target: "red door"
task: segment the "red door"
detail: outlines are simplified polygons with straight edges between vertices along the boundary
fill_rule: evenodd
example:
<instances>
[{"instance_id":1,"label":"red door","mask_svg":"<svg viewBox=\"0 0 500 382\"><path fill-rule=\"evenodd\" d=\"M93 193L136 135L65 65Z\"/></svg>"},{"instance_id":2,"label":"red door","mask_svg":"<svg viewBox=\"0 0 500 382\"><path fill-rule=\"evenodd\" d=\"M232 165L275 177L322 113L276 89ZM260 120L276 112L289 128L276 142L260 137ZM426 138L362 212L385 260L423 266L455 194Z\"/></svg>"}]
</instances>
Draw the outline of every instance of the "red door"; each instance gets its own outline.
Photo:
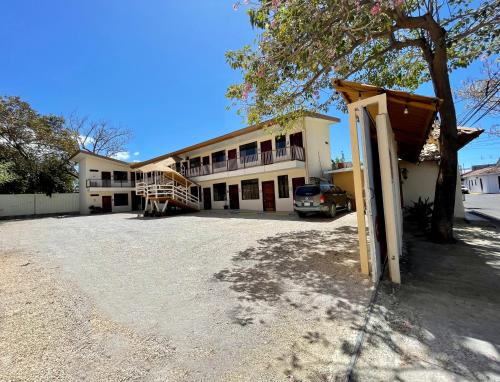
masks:
<instances>
[{"instance_id":1,"label":"red door","mask_svg":"<svg viewBox=\"0 0 500 382\"><path fill-rule=\"evenodd\" d=\"M267 140L260 143L261 151L261 161L263 165L271 164L273 163L272 150L272 142L271 140Z\"/></svg>"},{"instance_id":2,"label":"red door","mask_svg":"<svg viewBox=\"0 0 500 382\"><path fill-rule=\"evenodd\" d=\"M266 181L262 183L263 205L264 212L265 211L276 211L275 198L275 196L274 181Z\"/></svg>"},{"instance_id":3,"label":"red door","mask_svg":"<svg viewBox=\"0 0 500 382\"><path fill-rule=\"evenodd\" d=\"M303 141L302 132L296 132L298 133L291 134L290 137L290 142L291 154L292 160L299 160L303 161L305 158L303 146Z\"/></svg>"},{"instance_id":4,"label":"red door","mask_svg":"<svg viewBox=\"0 0 500 382\"><path fill-rule=\"evenodd\" d=\"M293 196L295 196L295 192L296 188L301 186L305 185L305 179L304 177L301 177L297 178L292 178L292 184L293 192Z\"/></svg>"},{"instance_id":5,"label":"red door","mask_svg":"<svg viewBox=\"0 0 500 382\"><path fill-rule=\"evenodd\" d=\"M102 196L102 211L105 212L111 212L112 210L112 200L111 196Z\"/></svg>"},{"instance_id":6,"label":"red door","mask_svg":"<svg viewBox=\"0 0 500 382\"><path fill-rule=\"evenodd\" d=\"M237 150L235 149L231 149L233 150L228 150L228 170L236 170L237 168Z\"/></svg>"},{"instance_id":7,"label":"red door","mask_svg":"<svg viewBox=\"0 0 500 382\"><path fill-rule=\"evenodd\" d=\"M238 186L237 184L235 185L229 185L228 189L229 191L229 208L232 209L239 209L239 197Z\"/></svg>"}]
</instances>

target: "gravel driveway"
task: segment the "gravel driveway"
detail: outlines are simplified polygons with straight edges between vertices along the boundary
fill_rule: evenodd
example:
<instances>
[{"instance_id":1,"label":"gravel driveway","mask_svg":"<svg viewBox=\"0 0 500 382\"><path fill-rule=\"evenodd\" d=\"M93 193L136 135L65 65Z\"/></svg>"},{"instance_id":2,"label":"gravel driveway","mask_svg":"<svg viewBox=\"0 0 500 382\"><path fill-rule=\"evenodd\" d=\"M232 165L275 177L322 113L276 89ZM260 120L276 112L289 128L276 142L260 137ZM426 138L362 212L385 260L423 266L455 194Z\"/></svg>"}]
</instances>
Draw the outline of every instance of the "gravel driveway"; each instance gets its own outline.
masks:
<instances>
[{"instance_id":1,"label":"gravel driveway","mask_svg":"<svg viewBox=\"0 0 500 382\"><path fill-rule=\"evenodd\" d=\"M300 220L292 216L251 213L230 214L213 212L154 219L141 219L132 214L65 217L0 222L0 381L83 380L232 381L329 381L342 376L346 369L371 291L371 283L358 273L357 240L354 214L343 215L334 220L315 218Z\"/></svg>"}]
</instances>

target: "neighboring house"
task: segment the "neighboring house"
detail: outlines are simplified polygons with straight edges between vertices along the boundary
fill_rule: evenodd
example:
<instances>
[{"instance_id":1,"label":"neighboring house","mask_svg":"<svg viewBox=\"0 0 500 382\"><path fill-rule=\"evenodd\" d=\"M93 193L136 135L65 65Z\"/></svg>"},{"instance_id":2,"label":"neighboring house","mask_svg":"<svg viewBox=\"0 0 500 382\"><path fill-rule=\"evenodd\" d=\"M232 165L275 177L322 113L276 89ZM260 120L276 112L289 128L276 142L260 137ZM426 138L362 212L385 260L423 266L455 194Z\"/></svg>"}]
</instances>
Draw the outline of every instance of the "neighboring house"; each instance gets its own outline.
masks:
<instances>
[{"instance_id":1,"label":"neighboring house","mask_svg":"<svg viewBox=\"0 0 500 382\"><path fill-rule=\"evenodd\" d=\"M197 185L191 187L191 193L200 199L201 209L238 209L263 211L293 211L293 192L295 188L306 183L313 177L322 177L323 171L331 167L330 140L330 124L339 122L339 118L313 113L308 113L283 134L280 128L269 121L251 126L139 163L135 163L130 166L134 169L169 158L174 158L176 162L173 168Z\"/></svg>"},{"instance_id":2,"label":"neighboring house","mask_svg":"<svg viewBox=\"0 0 500 382\"><path fill-rule=\"evenodd\" d=\"M127 163L81 151L71 159L79 164L80 208L81 214L89 214L91 206L99 207L106 211L120 212L138 209L140 201L136 195L135 189L136 169L173 157L176 163L171 167L195 184L190 188L190 192L199 198L201 209L239 209L263 211L293 211L293 193L295 188L308 182L314 177L321 177L324 171L331 168L330 137L330 124L339 122L339 118L313 113L307 113L288 130L282 134L281 129L270 121L254 125L139 163Z\"/></svg>"},{"instance_id":3,"label":"neighboring house","mask_svg":"<svg viewBox=\"0 0 500 382\"><path fill-rule=\"evenodd\" d=\"M405 207L413 206L413 202L418 201L419 197L423 200L428 199L432 202L434 199L436 182L439 171L439 162L440 158L439 141L440 130L438 125L434 125L429 138L423 148L419 158L419 162L417 164L401 160L399 164L401 170L403 203ZM484 130L465 127L458 127L458 150L463 147L481 134ZM463 202L463 197L461 191L461 181L459 172L458 172L455 196L455 217L461 218L465 217Z\"/></svg>"},{"instance_id":4,"label":"neighboring house","mask_svg":"<svg viewBox=\"0 0 500 382\"><path fill-rule=\"evenodd\" d=\"M83 151L79 151L70 159L78 164L79 170L79 182L80 214L89 214L93 210L107 212L123 212L138 209L140 205L140 198L135 196L135 175L129 163Z\"/></svg>"},{"instance_id":5,"label":"neighboring house","mask_svg":"<svg viewBox=\"0 0 500 382\"><path fill-rule=\"evenodd\" d=\"M500 193L500 161L496 164L488 167L476 169L462 175L463 183L469 190L470 192L477 193Z\"/></svg>"}]
</instances>

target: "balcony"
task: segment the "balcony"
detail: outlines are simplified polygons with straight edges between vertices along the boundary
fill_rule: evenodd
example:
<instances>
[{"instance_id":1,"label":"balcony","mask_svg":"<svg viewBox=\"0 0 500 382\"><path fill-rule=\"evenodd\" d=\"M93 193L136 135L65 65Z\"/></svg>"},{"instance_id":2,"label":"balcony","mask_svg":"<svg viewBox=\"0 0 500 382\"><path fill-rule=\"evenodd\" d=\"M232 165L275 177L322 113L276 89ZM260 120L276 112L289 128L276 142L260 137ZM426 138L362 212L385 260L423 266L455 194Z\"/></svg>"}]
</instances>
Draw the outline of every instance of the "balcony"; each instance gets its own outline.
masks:
<instances>
[{"instance_id":1,"label":"balcony","mask_svg":"<svg viewBox=\"0 0 500 382\"><path fill-rule=\"evenodd\" d=\"M124 180L104 179L86 179L86 187L89 188L93 187L94 188L131 188L135 187L135 180Z\"/></svg>"},{"instance_id":2,"label":"balcony","mask_svg":"<svg viewBox=\"0 0 500 382\"><path fill-rule=\"evenodd\" d=\"M235 158L214 162L208 165L203 165L187 169L182 169L181 172L184 176L191 178L205 176L220 173L221 177L226 176L233 176L221 173L249 169L260 166L267 166L274 165L285 162L296 161L305 162L305 152L303 147L297 146L291 146L275 150L262 152L249 155L242 155Z\"/></svg>"}]
</instances>

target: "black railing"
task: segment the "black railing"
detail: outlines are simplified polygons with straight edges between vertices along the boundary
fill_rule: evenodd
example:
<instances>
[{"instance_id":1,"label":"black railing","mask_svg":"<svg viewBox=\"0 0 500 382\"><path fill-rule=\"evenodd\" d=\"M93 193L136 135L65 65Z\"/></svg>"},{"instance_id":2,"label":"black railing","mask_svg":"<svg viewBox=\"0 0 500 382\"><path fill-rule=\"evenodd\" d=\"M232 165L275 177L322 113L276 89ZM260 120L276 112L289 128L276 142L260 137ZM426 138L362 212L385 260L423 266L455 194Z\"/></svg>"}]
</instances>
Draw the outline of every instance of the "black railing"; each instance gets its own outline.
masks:
<instances>
[{"instance_id":1,"label":"black railing","mask_svg":"<svg viewBox=\"0 0 500 382\"><path fill-rule=\"evenodd\" d=\"M104 179L87 179L86 181L86 185L87 187L110 188L120 188L135 187L135 181L134 179L130 180L126 180Z\"/></svg>"},{"instance_id":2,"label":"black railing","mask_svg":"<svg viewBox=\"0 0 500 382\"><path fill-rule=\"evenodd\" d=\"M214 162L209 165L203 165L180 170L182 174L189 177L194 177L227 171L231 171L264 165L268 165L285 161L297 160L300 161L305 161L305 152L303 147L297 146L291 146L273 150L259 152L254 154L240 155L235 158Z\"/></svg>"}]
</instances>

